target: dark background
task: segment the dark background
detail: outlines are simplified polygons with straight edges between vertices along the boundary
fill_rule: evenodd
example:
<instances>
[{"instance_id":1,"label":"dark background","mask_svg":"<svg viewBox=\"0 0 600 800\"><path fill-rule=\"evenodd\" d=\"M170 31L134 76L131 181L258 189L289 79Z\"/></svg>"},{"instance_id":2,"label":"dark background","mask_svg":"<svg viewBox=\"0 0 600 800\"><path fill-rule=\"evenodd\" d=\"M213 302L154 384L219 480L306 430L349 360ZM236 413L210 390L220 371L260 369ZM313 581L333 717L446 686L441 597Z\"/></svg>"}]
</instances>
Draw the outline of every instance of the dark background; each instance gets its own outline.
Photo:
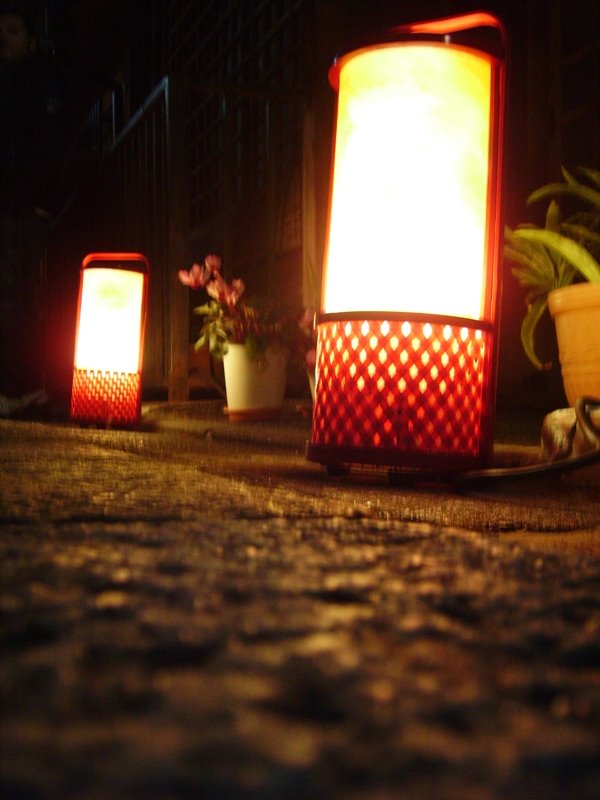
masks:
<instances>
[{"instance_id":1,"label":"dark background","mask_svg":"<svg viewBox=\"0 0 600 800\"><path fill-rule=\"evenodd\" d=\"M121 101L118 124L123 126L165 74L182 83L184 97L183 143L189 174L200 176L185 188L188 213L187 242L190 259L213 247L225 252L237 273L262 281L268 292L290 291L301 305L303 264L306 260L306 183L303 187L302 119L308 109L314 111L314 229L311 243L318 263L322 253L327 195L333 97L327 82L327 69L336 53L371 32L414 20L449 15L482 8L496 13L504 20L509 36L509 76L505 168L504 212L507 224L543 220L544 207L527 208L525 200L533 188L560 176L560 166L600 165L600 6L596 0L508 0L483 4L427 0L417 2L358 0L258 0L254 3L189 0L33 0L27 4L38 21L42 45L54 55L65 76L73 128L83 123L90 105L99 98L105 107L116 91ZM236 108L241 138L239 168L226 178L236 183L234 193L223 191L223 172L208 173L201 162L202 143L209 140L210 109L193 87L227 83L227 97L254 91L277 93L281 138L269 157L280 160L270 196L269 181L261 171L261 131L250 145L247 132L263 118L255 109ZM498 393L500 404L552 408L564 403L558 366L546 374L535 373L522 354L518 335L523 309L523 293L505 266ZM551 359L555 352L552 323L542 325L540 349ZM273 218L281 230L275 242L272 236ZM154 383L160 384L166 368L159 368ZM215 185L203 196L209 174ZM282 208L281 219L272 210L273 205ZM249 155L244 157L244 136Z\"/></svg>"}]
</instances>

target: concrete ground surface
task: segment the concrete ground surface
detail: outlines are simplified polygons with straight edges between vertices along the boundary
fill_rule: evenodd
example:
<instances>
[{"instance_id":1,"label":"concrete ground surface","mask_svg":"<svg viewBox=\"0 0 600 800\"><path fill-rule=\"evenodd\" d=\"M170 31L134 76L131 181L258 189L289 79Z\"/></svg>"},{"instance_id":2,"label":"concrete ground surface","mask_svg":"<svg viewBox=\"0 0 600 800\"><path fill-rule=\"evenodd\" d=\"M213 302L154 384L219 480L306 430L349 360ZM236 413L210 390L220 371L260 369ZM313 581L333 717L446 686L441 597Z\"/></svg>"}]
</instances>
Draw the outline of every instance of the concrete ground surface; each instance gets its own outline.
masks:
<instances>
[{"instance_id":1,"label":"concrete ground surface","mask_svg":"<svg viewBox=\"0 0 600 800\"><path fill-rule=\"evenodd\" d=\"M279 423L229 424L216 402L146 406L140 431L81 429L62 419L0 420L1 607L2 611L0 796L6 800L326 799L359 800L598 800L600 796L600 494L597 483L572 477L506 483L461 495L445 484L393 485L377 470L333 478L302 454L311 422L294 406Z\"/></svg>"}]
</instances>

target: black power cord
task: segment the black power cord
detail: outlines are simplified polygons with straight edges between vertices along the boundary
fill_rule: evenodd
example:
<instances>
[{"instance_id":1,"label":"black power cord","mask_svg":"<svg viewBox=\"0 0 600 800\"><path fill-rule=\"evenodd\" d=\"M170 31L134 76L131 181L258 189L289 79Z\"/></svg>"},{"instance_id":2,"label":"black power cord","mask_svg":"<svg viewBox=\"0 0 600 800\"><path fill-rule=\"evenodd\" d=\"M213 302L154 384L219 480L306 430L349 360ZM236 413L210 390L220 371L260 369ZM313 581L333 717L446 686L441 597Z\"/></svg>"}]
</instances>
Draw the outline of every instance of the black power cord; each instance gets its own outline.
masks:
<instances>
[{"instance_id":1,"label":"black power cord","mask_svg":"<svg viewBox=\"0 0 600 800\"><path fill-rule=\"evenodd\" d=\"M458 476L454 479L454 487L462 491L496 483L500 481L522 478L532 478L551 473L559 473L580 468L600 460L600 432L595 426L590 414L590 408L600 406L600 399L589 397L580 397L575 404L575 410L576 420L585 440L591 448L576 456L571 455L566 458L519 467L493 468L469 471Z\"/></svg>"}]
</instances>

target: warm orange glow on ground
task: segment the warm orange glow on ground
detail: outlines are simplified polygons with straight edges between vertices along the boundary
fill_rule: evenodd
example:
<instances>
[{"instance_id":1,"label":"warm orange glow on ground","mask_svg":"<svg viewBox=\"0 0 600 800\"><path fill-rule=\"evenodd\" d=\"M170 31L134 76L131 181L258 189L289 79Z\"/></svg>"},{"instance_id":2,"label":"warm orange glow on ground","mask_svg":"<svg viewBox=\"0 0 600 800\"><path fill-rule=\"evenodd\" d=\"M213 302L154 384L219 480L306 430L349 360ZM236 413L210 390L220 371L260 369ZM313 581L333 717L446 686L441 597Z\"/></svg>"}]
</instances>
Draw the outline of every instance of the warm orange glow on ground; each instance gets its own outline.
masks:
<instances>
[{"instance_id":1,"label":"warm orange glow on ground","mask_svg":"<svg viewBox=\"0 0 600 800\"><path fill-rule=\"evenodd\" d=\"M447 44L391 44L351 53L341 64L332 197L323 304L323 312L368 311L422 312L480 319L482 315L486 268L485 241L490 136L491 68L490 57Z\"/></svg>"},{"instance_id":2,"label":"warm orange glow on ground","mask_svg":"<svg viewBox=\"0 0 600 800\"><path fill-rule=\"evenodd\" d=\"M121 269L89 268L82 271L81 299L75 356L75 369L86 370L138 373L140 365L140 335L143 305L144 277L142 273Z\"/></svg>"}]
</instances>

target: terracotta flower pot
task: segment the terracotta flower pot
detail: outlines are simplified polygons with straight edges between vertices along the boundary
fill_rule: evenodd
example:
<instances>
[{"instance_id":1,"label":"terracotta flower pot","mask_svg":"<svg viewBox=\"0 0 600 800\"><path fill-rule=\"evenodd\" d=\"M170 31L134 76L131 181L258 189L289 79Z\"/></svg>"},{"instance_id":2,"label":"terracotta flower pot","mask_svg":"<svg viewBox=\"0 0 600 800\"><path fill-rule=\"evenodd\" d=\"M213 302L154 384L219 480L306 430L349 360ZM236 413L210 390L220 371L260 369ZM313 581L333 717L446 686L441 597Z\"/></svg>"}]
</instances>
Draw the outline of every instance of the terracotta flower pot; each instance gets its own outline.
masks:
<instances>
[{"instance_id":1,"label":"terracotta flower pot","mask_svg":"<svg viewBox=\"0 0 600 800\"><path fill-rule=\"evenodd\" d=\"M585 396L600 398L600 283L580 283L553 290L548 297L549 310L556 324L560 363L565 392L570 406L574 406L578 397Z\"/></svg>"},{"instance_id":2,"label":"terracotta flower pot","mask_svg":"<svg viewBox=\"0 0 600 800\"><path fill-rule=\"evenodd\" d=\"M244 344L229 344L228 350L223 359L227 405L226 411L231 421L270 419L276 418L280 415L284 398L287 372L288 352L284 347L276 344L269 345L264 355L259 358L250 357Z\"/></svg>"}]
</instances>

